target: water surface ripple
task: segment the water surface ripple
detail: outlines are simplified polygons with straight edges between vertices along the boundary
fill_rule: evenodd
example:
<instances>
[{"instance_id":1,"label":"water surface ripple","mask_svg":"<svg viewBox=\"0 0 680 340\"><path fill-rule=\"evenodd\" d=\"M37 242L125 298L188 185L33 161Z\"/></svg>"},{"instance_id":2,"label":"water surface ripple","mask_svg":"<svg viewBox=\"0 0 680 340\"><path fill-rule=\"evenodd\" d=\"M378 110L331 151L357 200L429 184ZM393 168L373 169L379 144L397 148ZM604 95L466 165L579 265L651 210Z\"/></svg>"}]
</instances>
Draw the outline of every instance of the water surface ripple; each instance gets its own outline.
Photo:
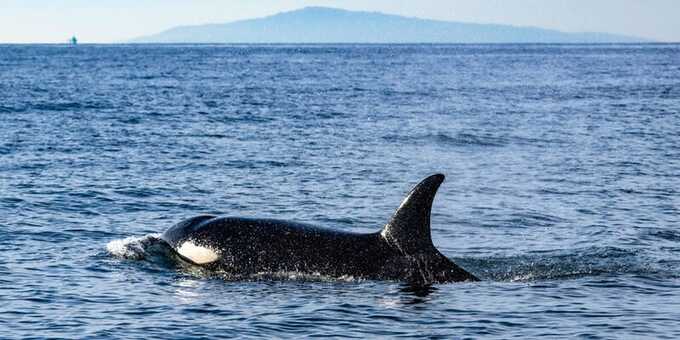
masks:
<instances>
[{"instance_id":1,"label":"water surface ripple","mask_svg":"<svg viewBox=\"0 0 680 340\"><path fill-rule=\"evenodd\" d=\"M117 338L323 336L367 337L498 338L679 338L680 310L680 45L258 45L0 46L0 327L3 337ZM180 219L203 213L290 219L358 232L380 229L412 185L435 171L448 174L433 207L433 241L444 253L485 281L414 288L395 282L341 280L287 273L233 281L176 264L153 237Z\"/></svg>"}]
</instances>

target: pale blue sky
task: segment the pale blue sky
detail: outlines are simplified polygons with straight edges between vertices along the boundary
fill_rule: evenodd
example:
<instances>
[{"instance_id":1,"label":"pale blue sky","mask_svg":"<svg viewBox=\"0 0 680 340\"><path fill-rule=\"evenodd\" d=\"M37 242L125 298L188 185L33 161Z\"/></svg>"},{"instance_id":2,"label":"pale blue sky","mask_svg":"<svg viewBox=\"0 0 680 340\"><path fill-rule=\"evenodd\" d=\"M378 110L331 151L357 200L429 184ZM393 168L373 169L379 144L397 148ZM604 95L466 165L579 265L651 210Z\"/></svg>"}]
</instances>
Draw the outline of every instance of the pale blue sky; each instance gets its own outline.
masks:
<instances>
[{"instance_id":1,"label":"pale blue sky","mask_svg":"<svg viewBox=\"0 0 680 340\"><path fill-rule=\"evenodd\" d=\"M624 34L664 41L680 41L680 0L467 0L413 0L409 1L391 0L364 1L358 0L277 0L239 1L221 0L0 0L0 42L64 42L74 33L84 42L112 42L123 41L138 36L151 34L178 25L228 22L236 20L263 16L307 6L326 6L357 10L377 11L408 16L455 21L535 26L573 32L582 31L593 31Z\"/></svg>"}]
</instances>

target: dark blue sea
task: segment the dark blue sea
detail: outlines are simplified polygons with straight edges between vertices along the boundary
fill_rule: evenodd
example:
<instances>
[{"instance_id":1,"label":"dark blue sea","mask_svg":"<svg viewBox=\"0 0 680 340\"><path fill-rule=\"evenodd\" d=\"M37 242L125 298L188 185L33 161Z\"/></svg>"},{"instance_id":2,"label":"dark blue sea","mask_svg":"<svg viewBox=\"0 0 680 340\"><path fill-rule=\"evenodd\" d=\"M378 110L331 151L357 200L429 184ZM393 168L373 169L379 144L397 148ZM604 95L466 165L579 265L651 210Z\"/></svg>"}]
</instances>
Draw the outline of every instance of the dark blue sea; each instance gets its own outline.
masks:
<instances>
[{"instance_id":1,"label":"dark blue sea","mask_svg":"<svg viewBox=\"0 0 680 340\"><path fill-rule=\"evenodd\" d=\"M641 45L267 45L0 45L0 329L2 338L51 337L66 338L333 337L520 338L680 338L680 44ZM173 260L154 240L157 235L182 219L202 214L288 219L354 232L375 232L383 226L414 183L438 171L447 176L433 204L432 225L433 242L446 255L484 281L422 286L300 273L256 276L235 281Z\"/></svg>"}]
</instances>

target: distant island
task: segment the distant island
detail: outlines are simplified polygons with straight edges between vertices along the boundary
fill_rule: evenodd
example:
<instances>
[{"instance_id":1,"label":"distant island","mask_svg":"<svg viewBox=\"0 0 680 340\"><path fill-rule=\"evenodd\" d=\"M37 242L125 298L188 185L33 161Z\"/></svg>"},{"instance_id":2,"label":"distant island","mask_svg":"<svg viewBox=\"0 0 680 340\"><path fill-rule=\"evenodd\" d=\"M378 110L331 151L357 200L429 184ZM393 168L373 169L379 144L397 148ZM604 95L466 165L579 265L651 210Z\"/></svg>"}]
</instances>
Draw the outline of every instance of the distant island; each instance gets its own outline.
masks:
<instances>
[{"instance_id":1,"label":"distant island","mask_svg":"<svg viewBox=\"0 0 680 340\"><path fill-rule=\"evenodd\" d=\"M237 21L228 23L191 26L179 26L153 35L132 39L132 43L622 43L649 42L649 39L613 34L592 32L572 33L534 27L522 27L506 25L453 22L415 18L373 12L353 11L323 7L308 7L278 14L266 17Z\"/></svg>"}]
</instances>

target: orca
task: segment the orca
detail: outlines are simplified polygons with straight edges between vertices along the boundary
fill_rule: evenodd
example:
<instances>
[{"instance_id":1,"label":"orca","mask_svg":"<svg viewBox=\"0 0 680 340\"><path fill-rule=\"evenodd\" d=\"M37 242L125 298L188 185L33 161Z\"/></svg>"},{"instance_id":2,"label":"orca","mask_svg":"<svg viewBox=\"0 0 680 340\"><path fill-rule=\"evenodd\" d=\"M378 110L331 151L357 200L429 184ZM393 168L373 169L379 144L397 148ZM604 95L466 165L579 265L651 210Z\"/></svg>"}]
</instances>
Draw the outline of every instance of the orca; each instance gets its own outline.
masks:
<instances>
[{"instance_id":1,"label":"orca","mask_svg":"<svg viewBox=\"0 0 680 340\"><path fill-rule=\"evenodd\" d=\"M166 230L160 238L169 245L180 258L194 265L235 275L271 274L292 272L328 276L334 278L350 277L357 279L403 281L413 284L425 284L467 281L480 281L477 277L461 268L438 251L432 243L430 223L431 208L436 193L445 176L441 174L435 174L424 179L411 190L386 225L380 231L372 233L355 233L284 220L235 217L219 217L212 215L202 215L187 219Z\"/></svg>"}]
</instances>

